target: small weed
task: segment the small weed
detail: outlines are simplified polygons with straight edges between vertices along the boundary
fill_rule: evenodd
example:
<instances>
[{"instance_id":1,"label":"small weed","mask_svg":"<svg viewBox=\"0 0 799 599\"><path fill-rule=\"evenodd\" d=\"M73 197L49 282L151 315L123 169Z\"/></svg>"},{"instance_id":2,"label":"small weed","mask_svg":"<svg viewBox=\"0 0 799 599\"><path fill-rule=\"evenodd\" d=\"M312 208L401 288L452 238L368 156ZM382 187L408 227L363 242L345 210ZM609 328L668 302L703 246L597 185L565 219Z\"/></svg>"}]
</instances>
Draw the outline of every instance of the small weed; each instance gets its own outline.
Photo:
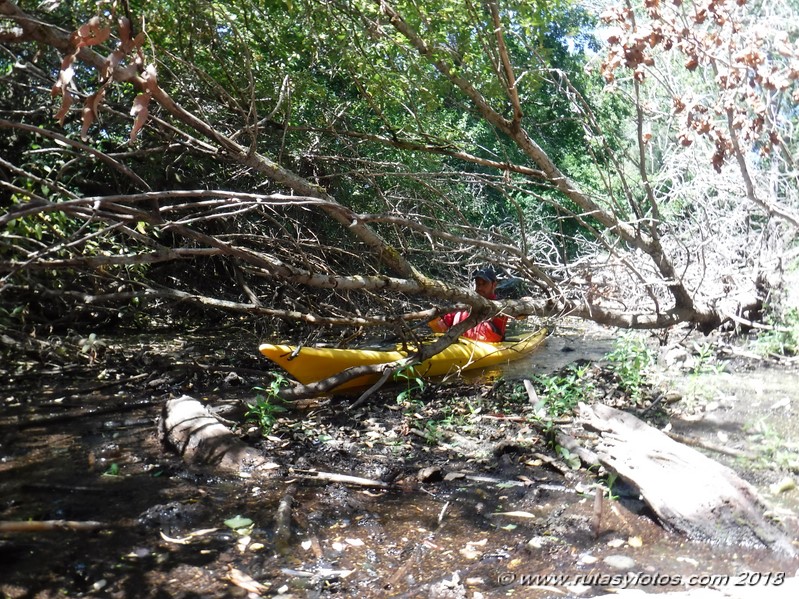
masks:
<instances>
[{"instance_id":1,"label":"small weed","mask_svg":"<svg viewBox=\"0 0 799 599\"><path fill-rule=\"evenodd\" d=\"M744 427L750 434L752 440L758 442L756 448L757 456L751 464L756 467L768 470L786 469L796 471L799 467L799 445L787 441L774 427L763 419L750 426Z\"/></svg>"},{"instance_id":2,"label":"small weed","mask_svg":"<svg viewBox=\"0 0 799 599\"><path fill-rule=\"evenodd\" d=\"M588 366L583 366L572 364L558 374L552 375L533 376L533 380L537 385L542 396L542 405L536 406L537 414L541 416L542 407L546 409L547 414L551 417L558 417L572 413L577 404L589 398L594 388L592 381L588 377Z\"/></svg>"},{"instance_id":3,"label":"small weed","mask_svg":"<svg viewBox=\"0 0 799 599\"><path fill-rule=\"evenodd\" d=\"M248 421L256 423L264 435L270 434L279 417L279 414L285 412L286 408L280 405L282 401L278 395L286 380L284 376L278 374L270 384L268 388L259 387L255 387L254 390L264 392L257 395L255 404L249 407L244 417Z\"/></svg>"},{"instance_id":4,"label":"small weed","mask_svg":"<svg viewBox=\"0 0 799 599\"><path fill-rule=\"evenodd\" d=\"M799 354L799 308L790 308L778 317L769 319L774 329L760 333L755 344L756 351L764 355L775 355L793 356Z\"/></svg>"},{"instance_id":5,"label":"small weed","mask_svg":"<svg viewBox=\"0 0 799 599\"><path fill-rule=\"evenodd\" d=\"M87 338L80 339L79 343L80 349L80 353L84 355L88 355L91 363L93 363L102 349L106 347L106 343L99 338L95 333L91 333Z\"/></svg>"},{"instance_id":6,"label":"small weed","mask_svg":"<svg viewBox=\"0 0 799 599\"><path fill-rule=\"evenodd\" d=\"M618 500L618 495L614 495L613 488L618 477L616 473L612 472L608 472L606 480L607 494L609 499L614 500Z\"/></svg>"},{"instance_id":7,"label":"small weed","mask_svg":"<svg viewBox=\"0 0 799 599\"><path fill-rule=\"evenodd\" d=\"M410 401L417 399L417 395L421 395L425 388L425 383L423 379L417 375L413 367L409 366L401 369L394 375L396 379L406 381L406 388L397 395L397 403L402 403L406 401Z\"/></svg>"},{"instance_id":8,"label":"small weed","mask_svg":"<svg viewBox=\"0 0 799 599\"><path fill-rule=\"evenodd\" d=\"M619 338L615 343L613 351L606 355L605 359L610 362L610 369L615 373L619 380L619 387L636 402L642 399L647 385L647 371L654 363L654 356L652 352L647 346L644 339L635 334L629 333Z\"/></svg>"},{"instance_id":9,"label":"small weed","mask_svg":"<svg viewBox=\"0 0 799 599\"><path fill-rule=\"evenodd\" d=\"M427 444L433 446L437 445L442 440L443 436L442 427L440 422L433 420L427 420L423 428L424 438Z\"/></svg>"},{"instance_id":10,"label":"small weed","mask_svg":"<svg viewBox=\"0 0 799 599\"><path fill-rule=\"evenodd\" d=\"M7 326L11 326L13 324L24 324L29 310L27 305L18 305L10 311L0 306L0 322Z\"/></svg>"},{"instance_id":11,"label":"small weed","mask_svg":"<svg viewBox=\"0 0 799 599\"><path fill-rule=\"evenodd\" d=\"M708 373L719 374L725 369L723 364L713 364L714 356L715 352L711 343L704 343L701 345L694 343L694 349L697 355L696 361L691 373L695 375Z\"/></svg>"},{"instance_id":12,"label":"small weed","mask_svg":"<svg viewBox=\"0 0 799 599\"><path fill-rule=\"evenodd\" d=\"M560 445L557 445L555 449L558 454L569 467L573 470L580 469L581 461L579 457L571 452L568 448Z\"/></svg>"}]
</instances>

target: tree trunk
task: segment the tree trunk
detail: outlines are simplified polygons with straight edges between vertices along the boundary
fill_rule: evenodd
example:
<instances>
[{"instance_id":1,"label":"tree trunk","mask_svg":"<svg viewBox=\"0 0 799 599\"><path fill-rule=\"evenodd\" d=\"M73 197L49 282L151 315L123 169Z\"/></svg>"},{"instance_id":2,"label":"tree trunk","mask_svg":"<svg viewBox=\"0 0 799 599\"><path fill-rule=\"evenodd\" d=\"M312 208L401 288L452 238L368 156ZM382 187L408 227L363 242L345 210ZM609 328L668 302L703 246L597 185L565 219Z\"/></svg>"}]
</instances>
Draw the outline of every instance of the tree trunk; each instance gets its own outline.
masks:
<instances>
[{"instance_id":1,"label":"tree trunk","mask_svg":"<svg viewBox=\"0 0 799 599\"><path fill-rule=\"evenodd\" d=\"M188 464L202 466L211 466L220 471L234 474L249 473L268 476L279 468L277 464L270 462L259 452L244 443L207 411L200 402L186 395L165 402L159 428L162 440L177 451Z\"/></svg>"},{"instance_id":2,"label":"tree trunk","mask_svg":"<svg viewBox=\"0 0 799 599\"><path fill-rule=\"evenodd\" d=\"M698 451L677 442L630 414L601 404L583 407L581 415L585 427L600 432L601 440L595 450L601 464L640 490L642 497L667 529L679 532L690 538L725 545L742 545L750 547L766 547L793 557L798 553L790 538L779 526L763 517L766 507L754 488L729 468L714 461Z\"/></svg>"}]
</instances>

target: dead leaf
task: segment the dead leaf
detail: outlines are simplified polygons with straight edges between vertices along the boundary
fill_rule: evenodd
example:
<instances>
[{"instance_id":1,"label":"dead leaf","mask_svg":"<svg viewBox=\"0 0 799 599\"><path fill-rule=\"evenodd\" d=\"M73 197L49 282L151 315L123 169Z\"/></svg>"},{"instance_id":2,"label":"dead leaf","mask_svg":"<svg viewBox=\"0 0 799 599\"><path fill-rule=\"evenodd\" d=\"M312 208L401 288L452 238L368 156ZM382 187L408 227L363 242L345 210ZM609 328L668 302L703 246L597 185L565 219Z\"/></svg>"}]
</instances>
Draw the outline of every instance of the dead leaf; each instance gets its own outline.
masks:
<instances>
[{"instance_id":1,"label":"dead leaf","mask_svg":"<svg viewBox=\"0 0 799 599\"><path fill-rule=\"evenodd\" d=\"M62 104L60 109L55 117L59 124L63 126L65 118L72 104L73 99L71 95L67 89L63 89L62 94Z\"/></svg>"},{"instance_id":2,"label":"dead leaf","mask_svg":"<svg viewBox=\"0 0 799 599\"><path fill-rule=\"evenodd\" d=\"M116 49L109 54L101 70L101 75L102 79L108 79L124 57L124 53L121 49Z\"/></svg>"},{"instance_id":3,"label":"dead leaf","mask_svg":"<svg viewBox=\"0 0 799 599\"><path fill-rule=\"evenodd\" d=\"M148 92L142 92L135 97L130 114L135 117L133 126L132 126L130 134L130 142L133 143L136 141L138 133L143 127L148 117L149 113L148 107L152 95Z\"/></svg>"},{"instance_id":4,"label":"dead leaf","mask_svg":"<svg viewBox=\"0 0 799 599\"><path fill-rule=\"evenodd\" d=\"M255 593L258 597L262 593L268 591L268 587L255 580L247 574L236 568L230 566L229 572L226 579L233 584L251 593Z\"/></svg>"},{"instance_id":5,"label":"dead leaf","mask_svg":"<svg viewBox=\"0 0 799 599\"><path fill-rule=\"evenodd\" d=\"M126 17L121 17L118 22L118 29L120 40L122 45L129 43L131 36L132 29L130 20Z\"/></svg>"},{"instance_id":6,"label":"dead leaf","mask_svg":"<svg viewBox=\"0 0 799 599\"><path fill-rule=\"evenodd\" d=\"M190 533L184 537L169 537L162 531L160 531L160 535L165 541L176 544L187 545L197 538L216 531L218 528L212 528L208 529L201 529Z\"/></svg>"},{"instance_id":7,"label":"dead leaf","mask_svg":"<svg viewBox=\"0 0 799 599\"><path fill-rule=\"evenodd\" d=\"M535 515L529 512L521 511L511 511L507 512L495 512L489 515L490 517L502 516L520 518L527 518L531 519L536 517Z\"/></svg>"},{"instance_id":8,"label":"dead leaf","mask_svg":"<svg viewBox=\"0 0 799 599\"><path fill-rule=\"evenodd\" d=\"M88 130L93 123L97 116L99 106L103 101L105 94L105 85L85 100L82 112L82 119L81 138L86 138L87 136Z\"/></svg>"},{"instance_id":9,"label":"dead leaf","mask_svg":"<svg viewBox=\"0 0 799 599\"><path fill-rule=\"evenodd\" d=\"M78 28L73 34L72 40L77 50L85 46L93 46L103 43L109 39L111 31L109 27L103 27L99 17L95 16L86 23Z\"/></svg>"},{"instance_id":10,"label":"dead leaf","mask_svg":"<svg viewBox=\"0 0 799 599\"><path fill-rule=\"evenodd\" d=\"M247 549L251 542L251 538L248 534L240 537L237 541L237 548L239 552L244 553Z\"/></svg>"}]
</instances>

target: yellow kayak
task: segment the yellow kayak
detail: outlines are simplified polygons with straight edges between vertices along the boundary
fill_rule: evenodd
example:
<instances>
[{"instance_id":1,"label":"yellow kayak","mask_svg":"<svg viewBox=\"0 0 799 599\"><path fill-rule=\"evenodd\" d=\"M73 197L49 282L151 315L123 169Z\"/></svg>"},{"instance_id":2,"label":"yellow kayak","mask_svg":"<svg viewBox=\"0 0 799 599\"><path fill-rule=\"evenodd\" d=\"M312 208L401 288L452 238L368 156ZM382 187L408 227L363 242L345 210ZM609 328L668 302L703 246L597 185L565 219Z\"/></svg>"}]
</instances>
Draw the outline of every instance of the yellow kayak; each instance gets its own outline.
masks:
<instances>
[{"instance_id":1,"label":"yellow kayak","mask_svg":"<svg viewBox=\"0 0 799 599\"><path fill-rule=\"evenodd\" d=\"M310 384L337 374L346 369L354 366L390 363L406 358L408 353L398 346L396 350L346 349L315 347L303 347L298 352L295 346L285 345L261 344L258 350L270 360L284 369L302 384ZM509 341L498 343L490 343L461 338L438 354L416 366L414 370L417 377L435 377L463 371L500 365L523 357L539 347L548 334L547 329L542 329L518 341ZM336 390L363 386L377 382L379 375L366 375L349 381L337 387Z\"/></svg>"}]
</instances>

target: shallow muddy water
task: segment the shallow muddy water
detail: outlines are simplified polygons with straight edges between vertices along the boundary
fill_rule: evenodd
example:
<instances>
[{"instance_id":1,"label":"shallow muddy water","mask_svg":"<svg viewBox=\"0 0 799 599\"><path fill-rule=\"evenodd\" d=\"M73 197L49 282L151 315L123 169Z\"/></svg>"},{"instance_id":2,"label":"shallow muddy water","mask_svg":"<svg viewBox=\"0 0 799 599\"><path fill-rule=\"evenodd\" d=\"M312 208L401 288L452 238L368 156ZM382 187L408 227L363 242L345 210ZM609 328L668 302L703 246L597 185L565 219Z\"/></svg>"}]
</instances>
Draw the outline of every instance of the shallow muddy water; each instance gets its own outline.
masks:
<instances>
[{"instance_id":1,"label":"shallow muddy water","mask_svg":"<svg viewBox=\"0 0 799 599\"><path fill-rule=\"evenodd\" d=\"M710 546L666 533L621 485L615 486L615 499L605 501L598 529L595 520L595 478L583 470L573 470L552 456L539 429L513 414L513 408L491 399L490 385L431 386L415 405L400 405L391 389L350 413L336 400L286 414L268 438L250 434L246 439L279 463L298 472L321 471L394 481L391 490L322 483L287 472L276 480L228 479L188 468L158 441L156 421L165 398L186 392L215 406L252 395L251 387L263 384L266 365L245 350L254 343L235 340L202 353L200 342L140 343L134 348L109 343L107 361L65 371L50 364L12 373L3 389L4 410L0 422L0 518L4 521L69 521L101 523L94 531L61 530L0 534L0 594L10 597L100 596L117 597L321 596L332 595L375 597L589 596L627 584L653 593L704 585L732 585L751 571L774 575L758 584L771 591L781 573L793 577L799 562L760 550ZM612 345L611 338L597 339L579 331L552 338L530 364L515 364L505 377L523 377L579 359L600 359ZM715 394L733 395L745 386L732 380L728 390L706 380L704 395L683 390L685 407L674 421L710 424L709 415L731 413ZM797 397L787 385L782 396L761 401L762 410L742 419L741 438L728 437L730 444L760 443L767 435L742 424L763 417L793 420ZM765 471L744 469L763 490L790 472L787 455L785 468ZM291 536L276 539L276 516L291 493ZM588 587L574 590L553 576L581 577ZM779 428L785 447L797 442L795 428ZM788 500L798 493L793 489L773 498Z\"/></svg>"}]
</instances>

